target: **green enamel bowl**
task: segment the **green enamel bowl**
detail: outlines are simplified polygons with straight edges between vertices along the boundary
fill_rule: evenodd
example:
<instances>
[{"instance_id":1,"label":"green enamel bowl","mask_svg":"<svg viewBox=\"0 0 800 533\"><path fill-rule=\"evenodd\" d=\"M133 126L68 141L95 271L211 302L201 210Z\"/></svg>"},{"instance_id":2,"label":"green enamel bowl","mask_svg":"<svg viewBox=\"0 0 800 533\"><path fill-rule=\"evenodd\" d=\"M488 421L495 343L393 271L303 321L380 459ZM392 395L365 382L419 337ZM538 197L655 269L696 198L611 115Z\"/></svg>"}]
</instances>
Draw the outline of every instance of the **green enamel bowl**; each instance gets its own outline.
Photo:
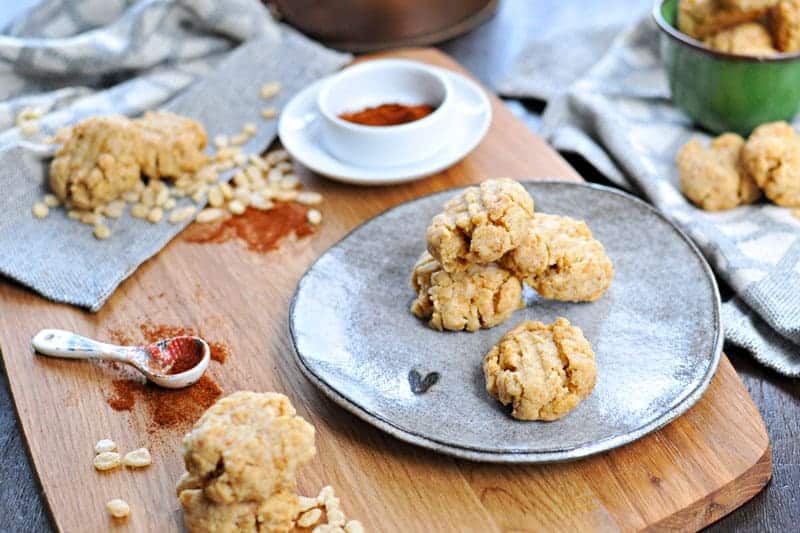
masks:
<instances>
[{"instance_id":1,"label":"green enamel bowl","mask_svg":"<svg viewBox=\"0 0 800 533\"><path fill-rule=\"evenodd\" d=\"M678 30L676 26L678 0L658 0L654 6L653 17L660 30L660 52L668 77L674 104L685 111L697 124L714 133L732 131L746 136L758 125L768 122L793 119L800 106L800 53L780 54L767 57L752 57L715 51Z\"/></svg>"}]
</instances>

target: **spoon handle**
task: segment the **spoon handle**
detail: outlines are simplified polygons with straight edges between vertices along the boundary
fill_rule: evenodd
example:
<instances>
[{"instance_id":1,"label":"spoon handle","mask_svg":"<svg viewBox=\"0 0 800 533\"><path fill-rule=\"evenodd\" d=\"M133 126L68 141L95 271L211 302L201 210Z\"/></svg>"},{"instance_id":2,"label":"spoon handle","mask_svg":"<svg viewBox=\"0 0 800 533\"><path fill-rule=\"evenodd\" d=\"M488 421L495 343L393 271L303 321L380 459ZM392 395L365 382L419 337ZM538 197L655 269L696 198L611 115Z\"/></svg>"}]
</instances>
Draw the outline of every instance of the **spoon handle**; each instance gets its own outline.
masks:
<instances>
[{"instance_id":1,"label":"spoon handle","mask_svg":"<svg viewBox=\"0 0 800 533\"><path fill-rule=\"evenodd\" d=\"M123 347L100 342L68 331L53 329L43 329L32 338L32 346L37 352L48 356L77 359L104 359L124 362L128 361L130 349Z\"/></svg>"}]
</instances>

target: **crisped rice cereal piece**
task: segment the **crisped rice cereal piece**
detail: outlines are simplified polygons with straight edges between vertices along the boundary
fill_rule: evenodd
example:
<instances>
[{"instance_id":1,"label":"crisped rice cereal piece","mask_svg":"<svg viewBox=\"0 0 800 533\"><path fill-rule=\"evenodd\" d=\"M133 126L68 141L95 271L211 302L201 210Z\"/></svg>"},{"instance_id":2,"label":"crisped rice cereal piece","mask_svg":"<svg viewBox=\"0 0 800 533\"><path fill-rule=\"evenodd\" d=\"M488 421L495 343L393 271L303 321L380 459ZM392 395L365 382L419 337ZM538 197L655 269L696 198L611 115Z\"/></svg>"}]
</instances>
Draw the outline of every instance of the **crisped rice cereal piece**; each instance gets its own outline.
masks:
<instances>
[{"instance_id":1,"label":"crisped rice cereal piece","mask_svg":"<svg viewBox=\"0 0 800 533\"><path fill-rule=\"evenodd\" d=\"M743 165L767 197L777 205L788 207L800 207L800 136L787 122L777 122L762 125L755 129L743 147L741 155Z\"/></svg>"},{"instance_id":2,"label":"crisped rice cereal piece","mask_svg":"<svg viewBox=\"0 0 800 533\"><path fill-rule=\"evenodd\" d=\"M772 37L765 26L756 22L749 22L721 31L703 40L711 48L722 52L752 56L766 56L778 53L777 49L773 46Z\"/></svg>"},{"instance_id":3,"label":"crisped rice cereal piece","mask_svg":"<svg viewBox=\"0 0 800 533\"><path fill-rule=\"evenodd\" d=\"M138 158L142 143L141 134L128 118L120 116L91 117L72 127L70 136L58 150L50 166L50 186L55 195L68 206L83 209L91 209L105 204L117 198L123 193L134 189L140 181L140 169Z\"/></svg>"},{"instance_id":4,"label":"crisped rice cereal piece","mask_svg":"<svg viewBox=\"0 0 800 533\"><path fill-rule=\"evenodd\" d=\"M292 527L292 521L297 513L297 495L289 491L278 492L265 501L251 501L223 504L208 500L200 489L187 489L180 493L179 498L183 511L186 528L191 533L268 533L289 532Z\"/></svg>"},{"instance_id":5,"label":"crisped rice cereal piece","mask_svg":"<svg viewBox=\"0 0 800 533\"><path fill-rule=\"evenodd\" d=\"M108 501L106 505L106 508L110 515L116 518L124 518L130 515L130 508L127 502L121 499L116 498Z\"/></svg>"},{"instance_id":6,"label":"crisped rice cereal piece","mask_svg":"<svg viewBox=\"0 0 800 533\"><path fill-rule=\"evenodd\" d=\"M165 111L148 112L141 118L133 121L141 133L143 141L142 149L139 153L139 160L143 174L155 180L162 177L179 178L183 173L199 171L208 160L203 151L207 143L207 135L201 124L189 118Z\"/></svg>"},{"instance_id":7,"label":"crisped rice cereal piece","mask_svg":"<svg viewBox=\"0 0 800 533\"><path fill-rule=\"evenodd\" d=\"M755 182L741 163L740 154L745 142L738 134L726 133L713 140L707 149L698 138L693 138L684 145L678 153L676 160L679 176L680 187L685 196L701 209L712 211L730 209L741 205L755 202L760 196L760 192Z\"/></svg>"},{"instance_id":8,"label":"crisped rice cereal piece","mask_svg":"<svg viewBox=\"0 0 800 533\"><path fill-rule=\"evenodd\" d=\"M765 15L768 10L768 6L757 5L757 2L749 2L747 6L723 5L720 0L680 0L678 5L677 24L679 30L696 39L701 39L735 25L754 21Z\"/></svg>"},{"instance_id":9,"label":"crisped rice cereal piece","mask_svg":"<svg viewBox=\"0 0 800 533\"><path fill-rule=\"evenodd\" d=\"M152 463L152 458L148 448L140 448L127 453L123 458L122 463L126 466L132 468L142 468L148 466Z\"/></svg>"},{"instance_id":10,"label":"crisped rice cereal piece","mask_svg":"<svg viewBox=\"0 0 800 533\"><path fill-rule=\"evenodd\" d=\"M109 452L102 452L96 455L93 461L93 464L96 470L101 471L111 470L120 466L120 454L116 452L107 451Z\"/></svg>"},{"instance_id":11,"label":"crisped rice cereal piece","mask_svg":"<svg viewBox=\"0 0 800 533\"><path fill-rule=\"evenodd\" d=\"M580 329L571 325L567 319L559 317L553 324L548 325L535 321L522 322L503 336L484 358L483 366L487 392L503 404L512 406L511 416L521 420L557 420L572 410L591 393L595 385L597 372L593 350Z\"/></svg>"},{"instance_id":12,"label":"crisped rice cereal piece","mask_svg":"<svg viewBox=\"0 0 800 533\"><path fill-rule=\"evenodd\" d=\"M286 396L275 393L259 393L240 391L219 400L208 409L183 440L185 466L190 475L200 481L205 498L218 503L228 503L250 501L264 501L283 491L294 491L297 471L315 455L314 428L304 420L300 418ZM195 483L189 480L181 480L183 485Z\"/></svg>"},{"instance_id":13,"label":"crisped rice cereal piece","mask_svg":"<svg viewBox=\"0 0 800 533\"><path fill-rule=\"evenodd\" d=\"M477 187L469 187L444 204L444 211L433 218L426 232L428 250L447 272L463 271L473 264L485 264L498 260L507 252L517 246L525 230L526 222L533 216L534 202L522 185L508 178L486 180Z\"/></svg>"},{"instance_id":14,"label":"crisped rice cereal piece","mask_svg":"<svg viewBox=\"0 0 800 533\"><path fill-rule=\"evenodd\" d=\"M425 252L416 263L411 280L412 286L417 293L417 297L412 304L411 311L415 316L429 320L428 324L432 329L457 331L462 330L475 331L481 328L491 328L508 319L512 313L523 305L521 300L522 288L521 282L508 271L496 265L472 265L465 271L447 273L429 253Z\"/></svg>"},{"instance_id":15,"label":"crisped rice cereal piece","mask_svg":"<svg viewBox=\"0 0 800 533\"><path fill-rule=\"evenodd\" d=\"M583 222L564 216L536 213L519 247L507 254L500 264L525 281L544 298L563 301L580 302L593 301L602 296L612 283L614 272L613 264L599 241L595 239L587 225Z\"/></svg>"},{"instance_id":16,"label":"crisped rice cereal piece","mask_svg":"<svg viewBox=\"0 0 800 533\"><path fill-rule=\"evenodd\" d=\"M777 48L782 52L795 52L800 51L800 0L782 0L770 10L769 21Z\"/></svg>"}]
</instances>

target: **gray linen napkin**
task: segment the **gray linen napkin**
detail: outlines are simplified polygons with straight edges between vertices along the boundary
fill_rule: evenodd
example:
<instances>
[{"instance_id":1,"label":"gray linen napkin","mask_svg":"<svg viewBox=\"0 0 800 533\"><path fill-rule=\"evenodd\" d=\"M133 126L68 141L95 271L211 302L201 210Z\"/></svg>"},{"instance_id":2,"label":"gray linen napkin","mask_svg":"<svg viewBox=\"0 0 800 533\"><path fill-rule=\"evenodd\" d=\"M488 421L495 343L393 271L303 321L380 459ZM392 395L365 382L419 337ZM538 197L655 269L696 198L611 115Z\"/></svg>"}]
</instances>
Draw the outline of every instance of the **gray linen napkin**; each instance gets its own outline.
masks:
<instances>
[{"instance_id":1,"label":"gray linen napkin","mask_svg":"<svg viewBox=\"0 0 800 533\"><path fill-rule=\"evenodd\" d=\"M258 133L243 147L247 153L262 151L276 138L276 121L262 119L259 112L266 106L282 107L293 95L313 81L343 66L351 57L326 49L287 27L275 23L258 0L147 0L130 6L103 0L50 1L42 4L7 30L8 36L0 36L0 98L6 100L0 103L0 273L53 300L98 310L118 285L190 223L153 225L125 214L121 219L108 221L113 233L107 241L95 240L90 227L67 218L63 209L53 209L45 221L31 216L31 207L46 191L47 161L41 157L51 149L24 136L13 125L15 116L23 106L36 105L48 110L41 120L43 136L89 115L114 113L135 114L167 102L163 107L203 122L210 136L238 133L246 121L258 124ZM260 86L273 80L283 84L280 94L267 103L259 97Z\"/></svg>"},{"instance_id":2,"label":"gray linen napkin","mask_svg":"<svg viewBox=\"0 0 800 533\"><path fill-rule=\"evenodd\" d=\"M678 223L700 247L718 275L734 290L736 296L723 304L722 321L727 341L746 349L760 362L785 375L800 377L800 222L786 209L764 203L716 213L699 210L687 201L680 192L674 158L679 148L692 136L709 137L694 126L686 115L672 105L666 75L659 60L657 28L648 17L608 41L609 33L600 31L590 33L570 32L569 40L559 35L546 43L536 42L526 48L500 87L502 94L549 98L543 117L542 133L559 150L580 153L608 178L622 187L638 192ZM566 44L572 49L581 48L585 53L573 55L584 69L572 68L567 71L577 74L575 78L555 77L562 64L542 58ZM552 78L568 82L558 94L552 88Z\"/></svg>"}]
</instances>

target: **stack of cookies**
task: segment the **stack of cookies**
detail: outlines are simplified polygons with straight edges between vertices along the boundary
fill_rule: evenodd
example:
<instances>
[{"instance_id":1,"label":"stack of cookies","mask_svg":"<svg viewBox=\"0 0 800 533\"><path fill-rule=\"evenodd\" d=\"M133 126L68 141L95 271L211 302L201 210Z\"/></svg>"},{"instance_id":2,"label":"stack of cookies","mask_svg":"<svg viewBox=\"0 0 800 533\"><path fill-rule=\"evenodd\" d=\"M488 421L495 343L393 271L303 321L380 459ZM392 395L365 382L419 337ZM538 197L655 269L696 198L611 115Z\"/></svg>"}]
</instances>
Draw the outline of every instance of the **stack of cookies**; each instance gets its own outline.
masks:
<instances>
[{"instance_id":1,"label":"stack of cookies","mask_svg":"<svg viewBox=\"0 0 800 533\"><path fill-rule=\"evenodd\" d=\"M442 212L434 216L426 232L427 248L415 265L411 282L417 296L411 307L412 314L428 320L429 327L440 330L467 331L493 327L505 321L518 309L524 306L522 299L522 287L525 282L544 298L574 302L594 301L606 291L613 279L613 266L601 243L595 239L584 222L567 217L534 212L534 201L522 185L510 179L485 180L479 187L469 187L447 202Z\"/></svg>"},{"instance_id":2,"label":"stack of cookies","mask_svg":"<svg viewBox=\"0 0 800 533\"><path fill-rule=\"evenodd\" d=\"M498 326L523 305L522 289L525 282L544 298L573 302L595 301L609 288L613 277L613 266L601 243L595 239L585 223L568 217L534 212L534 201L520 183L509 179L494 179L466 189L445 204L443 211L433 218L426 232L427 248L414 267L412 285L417 294L411 308L412 314L428 320L429 327L439 330L470 331ZM521 420L556 420L574 409L594 388L597 370L591 346L581 330L562 317L547 325L537 321L523 321L505 334L482 359L487 393L509 408L511 416Z\"/></svg>"}]
</instances>

